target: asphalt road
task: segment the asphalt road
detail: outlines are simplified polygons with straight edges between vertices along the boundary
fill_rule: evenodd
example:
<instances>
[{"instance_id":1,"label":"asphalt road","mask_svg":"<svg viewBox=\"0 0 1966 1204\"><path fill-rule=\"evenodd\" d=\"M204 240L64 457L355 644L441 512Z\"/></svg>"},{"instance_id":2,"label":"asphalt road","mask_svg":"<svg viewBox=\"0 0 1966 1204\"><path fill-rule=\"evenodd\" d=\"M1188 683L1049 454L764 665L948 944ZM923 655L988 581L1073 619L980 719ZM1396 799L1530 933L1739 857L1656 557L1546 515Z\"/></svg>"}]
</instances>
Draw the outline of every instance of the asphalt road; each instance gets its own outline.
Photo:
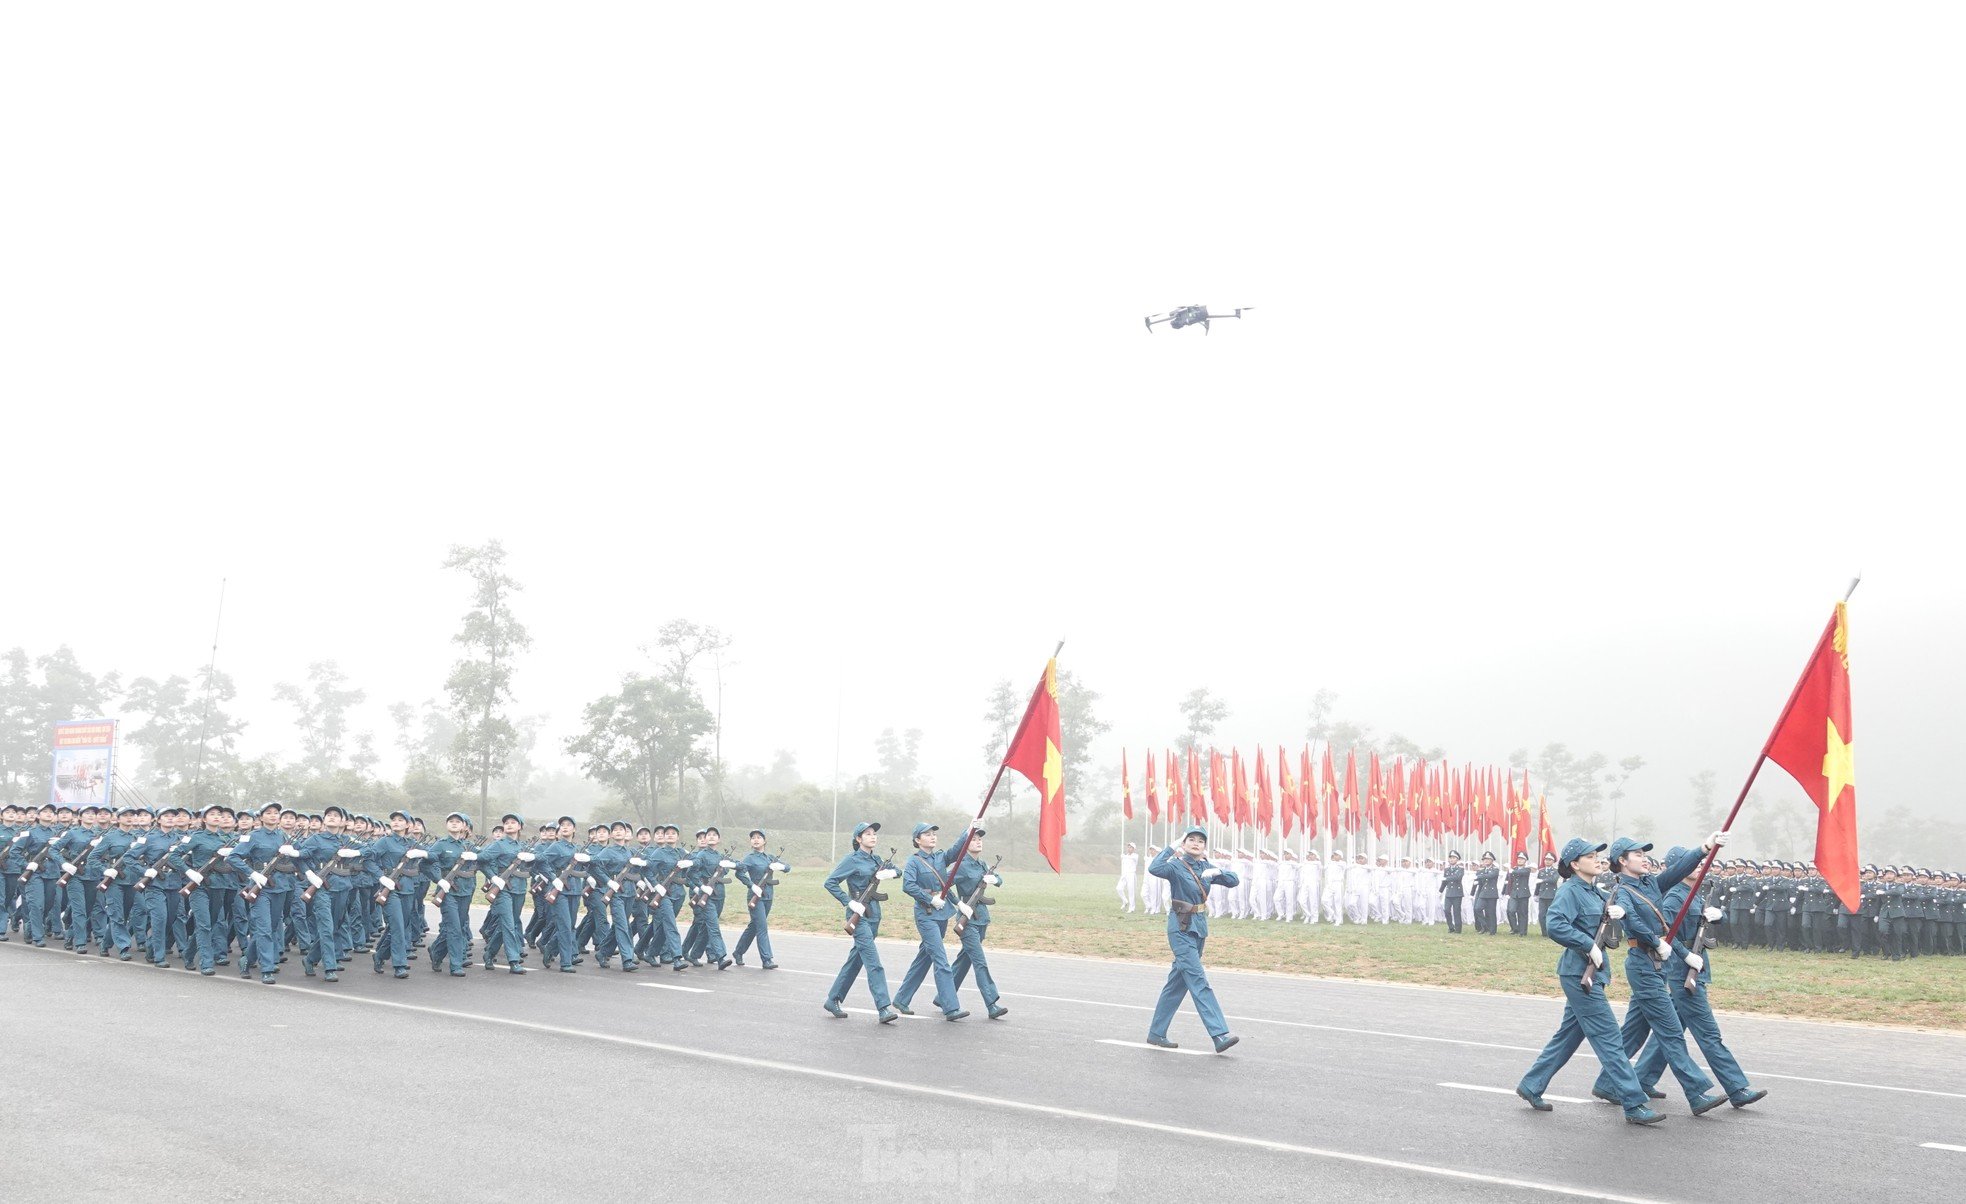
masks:
<instances>
[{"instance_id":1,"label":"asphalt road","mask_svg":"<svg viewBox=\"0 0 1966 1204\"><path fill-rule=\"evenodd\" d=\"M1141 1043L1164 967L1003 952L991 957L1012 1015L991 1023L968 990L972 1019L945 1023L921 994L917 1017L878 1026L862 984L846 1021L825 1016L818 1003L847 946L843 937L776 936L781 970L608 972L436 975L420 960L407 982L370 974L364 955L335 987L285 971L279 986L0 944L0 1003L15 1053L0 1085L0 1127L38 1155L5 1160L0 1199L426 1199L436 1196L624 1199L682 1187L697 1200L838 1199L871 1192L952 1200L1153 1197L1190 1189L1254 1200L1562 1199L1815 1201L1870 1194L1936 1199L1966 1189L1966 1037L1732 1015L1722 1021L1730 1044L1768 1100L1693 1119L1668 1075L1665 1124L1641 1130L1587 1095L1596 1066L1586 1047L1551 1087L1557 1111L1536 1115L1508 1093L1558 1020L1559 1003L1526 997L1222 971L1210 975L1242 1044L1215 1057L1189 1010L1173 1026L1178 1054ZM913 944L882 941L891 978L898 981Z\"/></svg>"}]
</instances>

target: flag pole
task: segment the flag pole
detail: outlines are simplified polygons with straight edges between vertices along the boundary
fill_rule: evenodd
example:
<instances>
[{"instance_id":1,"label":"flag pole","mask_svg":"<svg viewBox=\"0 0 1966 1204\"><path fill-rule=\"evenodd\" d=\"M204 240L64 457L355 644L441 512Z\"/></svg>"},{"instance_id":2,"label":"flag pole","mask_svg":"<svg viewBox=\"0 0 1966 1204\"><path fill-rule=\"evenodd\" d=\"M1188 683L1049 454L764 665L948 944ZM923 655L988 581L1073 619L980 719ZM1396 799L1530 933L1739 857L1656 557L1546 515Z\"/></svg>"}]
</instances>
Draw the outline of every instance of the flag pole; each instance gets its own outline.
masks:
<instances>
[{"instance_id":1,"label":"flag pole","mask_svg":"<svg viewBox=\"0 0 1966 1204\"><path fill-rule=\"evenodd\" d=\"M1755 761L1746 780L1721 827L1720 832L1729 831L1785 723L1795 704L1824 643L1833 638L1837 618L1834 613L1812 652L1777 720ZM1668 932L1676 931L1690 908L1719 850L1717 845L1708 850L1693 878L1692 884ZM1861 581L1861 572L1850 582L1842 601L1847 602Z\"/></svg>"}]
</instances>

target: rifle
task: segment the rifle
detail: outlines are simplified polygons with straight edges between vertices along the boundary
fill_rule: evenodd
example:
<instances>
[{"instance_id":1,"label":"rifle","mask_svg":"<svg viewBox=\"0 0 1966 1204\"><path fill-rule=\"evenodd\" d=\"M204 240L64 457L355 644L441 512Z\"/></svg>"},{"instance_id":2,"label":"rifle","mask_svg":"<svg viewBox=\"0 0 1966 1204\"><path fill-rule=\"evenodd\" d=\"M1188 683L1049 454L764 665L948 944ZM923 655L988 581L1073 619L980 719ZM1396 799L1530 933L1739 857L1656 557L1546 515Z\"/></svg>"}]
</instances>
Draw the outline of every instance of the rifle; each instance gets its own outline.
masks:
<instances>
[{"instance_id":1,"label":"rifle","mask_svg":"<svg viewBox=\"0 0 1966 1204\"><path fill-rule=\"evenodd\" d=\"M287 858L285 849L293 846L284 839L281 845L267 862L258 868L257 873L262 877L269 877L278 863ZM249 880L248 884L241 890L241 897L248 902L255 901L263 888L253 883ZM290 861L285 872L293 873L293 866Z\"/></svg>"},{"instance_id":2,"label":"rifle","mask_svg":"<svg viewBox=\"0 0 1966 1204\"><path fill-rule=\"evenodd\" d=\"M736 862L719 854L718 868L710 878L696 886L695 893L699 895L698 906L708 906L714 894L714 888L726 881L730 870L735 868Z\"/></svg>"},{"instance_id":3,"label":"rifle","mask_svg":"<svg viewBox=\"0 0 1966 1204\"><path fill-rule=\"evenodd\" d=\"M1600 923L1593 937L1593 947L1602 953L1604 939L1612 922L1610 911L1617 894L1616 885L1606 899L1606 906L1601 916ZM1580 978L1580 986L1587 991L1592 987L1596 966L1593 961L1588 961ZM1598 890L1594 885L1589 889Z\"/></svg>"},{"instance_id":4,"label":"rifle","mask_svg":"<svg viewBox=\"0 0 1966 1204\"><path fill-rule=\"evenodd\" d=\"M64 860L64 873L57 879L57 887L66 888L74 873L80 872L76 862ZM95 849L100 843L103 837L99 834L84 847L83 856L85 863L89 851Z\"/></svg>"},{"instance_id":5,"label":"rifle","mask_svg":"<svg viewBox=\"0 0 1966 1204\"><path fill-rule=\"evenodd\" d=\"M645 898L650 898L657 905L667 898L669 885L674 882L678 875L684 873L686 868L693 868L693 864L693 858L683 858L683 860L692 862L691 867L684 867L680 863L672 869L662 882L646 892L642 892Z\"/></svg>"},{"instance_id":6,"label":"rifle","mask_svg":"<svg viewBox=\"0 0 1966 1204\"><path fill-rule=\"evenodd\" d=\"M133 837L131 844L111 862L103 868L102 875L97 884L98 892L105 892L116 882L122 863L139 842L147 843L150 833L146 833Z\"/></svg>"},{"instance_id":7,"label":"rifle","mask_svg":"<svg viewBox=\"0 0 1966 1204\"><path fill-rule=\"evenodd\" d=\"M166 849L157 861L146 867L145 873L138 878L134 884L134 891L144 892L153 880L162 872L161 868L169 857L175 853L193 838L188 834L180 837Z\"/></svg>"},{"instance_id":8,"label":"rifle","mask_svg":"<svg viewBox=\"0 0 1966 1204\"><path fill-rule=\"evenodd\" d=\"M502 874L488 874L485 889L485 900L488 905L497 899L504 890L511 889L512 884L506 881L504 875L509 874L515 878L524 879L517 886L522 895L530 884L531 871L527 867L536 855L529 849L521 848L515 853Z\"/></svg>"},{"instance_id":9,"label":"rifle","mask_svg":"<svg viewBox=\"0 0 1966 1204\"><path fill-rule=\"evenodd\" d=\"M761 897L761 891L775 886L778 881L775 875L777 866L783 865L782 846L779 852L772 857L763 881L749 884L755 889L747 892L747 909L754 909L757 902Z\"/></svg>"},{"instance_id":10,"label":"rifle","mask_svg":"<svg viewBox=\"0 0 1966 1204\"><path fill-rule=\"evenodd\" d=\"M458 859L449 872L435 882L434 887L437 902L441 906L449 891L456 887L458 872L468 866L475 868L475 864L478 859L478 854L475 847L468 847L460 851Z\"/></svg>"},{"instance_id":11,"label":"rifle","mask_svg":"<svg viewBox=\"0 0 1966 1204\"><path fill-rule=\"evenodd\" d=\"M1703 909L1701 921L1696 931L1692 946L1694 952L1704 958L1706 950L1718 945L1718 939L1708 934L1709 923ZM1689 966L1684 989L1690 992L1696 988L1698 971ZM1710 901L1708 906L1718 906Z\"/></svg>"},{"instance_id":12,"label":"rifle","mask_svg":"<svg viewBox=\"0 0 1966 1204\"><path fill-rule=\"evenodd\" d=\"M989 878L995 876L997 867L1001 862L1003 855L999 854L975 890L962 902L973 909L979 905L988 906L996 901L984 896L984 890L989 884ZM959 940L967 929L970 918L959 910L953 925L955 934Z\"/></svg>"},{"instance_id":13,"label":"rifle","mask_svg":"<svg viewBox=\"0 0 1966 1204\"><path fill-rule=\"evenodd\" d=\"M344 860L354 860L360 857L360 850L347 845L345 837L336 837L338 845L332 861L323 864L323 869L327 873L318 873L312 870L302 871L309 884L301 891L301 902L309 903L330 876L349 876L353 868L340 874L336 874L329 867L337 861Z\"/></svg>"},{"instance_id":14,"label":"rifle","mask_svg":"<svg viewBox=\"0 0 1966 1204\"><path fill-rule=\"evenodd\" d=\"M186 866L187 883L179 891L181 896L188 899L197 887L203 884L205 875L226 858L236 852L236 846L223 844L199 870L192 870Z\"/></svg>"},{"instance_id":15,"label":"rifle","mask_svg":"<svg viewBox=\"0 0 1966 1204\"><path fill-rule=\"evenodd\" d=\"M893 857L898 848L891 848L888 857L882 861L869 881L867 887L854 899L864 906L870 902L885 901L889 897L877 889L881 881L898 877L900 872L893 862ZM863 915L849 910L845 925L846 934L852 935L856 932Z\"/></svg>"},{"instance_id":16,"label":"rifle","mask_svg":"<svg viewBox=\"0 0 1966 1204\"><path fill-rule=\"evenodd\" d=\"M379 885L373 900L377 906L385 905L389 895L396 886L396 878L414 861L422 859L428 853L418 848L410 847L396 865L387 874L379 876Z\"/></svg>"},{"instance_id":17,"label":"rifle","mask_svg":"<svg viewBox=\"0 0 1966 1204\"><path fill-rule=\"evenodd\" d=\"M575 870L575 866L585 867L591 860L591 854L577 851L572 856L567 868L553 878L549 887L544 893L544 901L549 905L555 904L561 892L566 889L565 878L578 876L582 881L579 895L584 898L591 888L591 874L585 869Z\"/></svg>"},{"instance_id":18,"label":"rifle","mask_svg":"<svg viewBox=\"0 0 1966 1204\"><path fill-rule=\"evenodd\" d=\"M631 895L639 895L639 884L641 880L641 871L646 868L646 860L636 854L631 854L628 864L623 870L620 879L610 878L603 892L601 902L604 907L611 904L615 896L624 885L629 886Z\"/></svg>"},{"instance_id":19,"label":"rifle","mask_svg":"<svg viewBox=\"0 0 1966 1204\"><path fill-rule=\"evenodd\" d=\"M40 849L26 857L26 868L20 875L18 881L23 885L29 882L34 874L40 869L39 864L41 860L54 845L66 834L65 829L63 833L58 833L42 845Z\"/></svg>"}]
</instances>

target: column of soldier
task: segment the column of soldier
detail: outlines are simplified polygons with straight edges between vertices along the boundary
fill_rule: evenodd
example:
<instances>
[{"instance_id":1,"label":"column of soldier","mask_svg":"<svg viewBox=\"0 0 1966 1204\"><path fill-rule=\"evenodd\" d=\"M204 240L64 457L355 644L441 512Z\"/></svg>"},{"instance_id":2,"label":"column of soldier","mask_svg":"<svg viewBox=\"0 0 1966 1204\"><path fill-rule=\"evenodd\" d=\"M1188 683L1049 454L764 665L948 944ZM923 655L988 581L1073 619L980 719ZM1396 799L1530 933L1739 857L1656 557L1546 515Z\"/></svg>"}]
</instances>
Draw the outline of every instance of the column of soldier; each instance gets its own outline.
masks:
<instances>
[{"instance_id":1,"label":"column of soldier","mask_svg":"<svg viewBox=\"0 0 1966 1204\"><path fill-rule=\"evenodd\" d=\"M735 861L724 853L716 828L698 831L695 849L682 848L675 824L632 829L624 822L592 826L583 844L570 816L540 827L529 844L520 817L505 814L489 840L474 840L471 817L453 811L441 838L429 839L422 820L399 810L380 821L332 807L312 816L270 802L255 812L211 804L194 817L187 809L6 807L0 813L0 862L6 914L0 941L19 933L40 948L57 939L70 951L168 965L173 955L205 976L236 961L241 976L272 983L290 951L298 950L305 975L333 982L355 954L370 954L373 971L407 978L411 961L427 951L431 970L462 977L481 939L483 968L524 974L527 946L543 953L542 965L571 973L591 950L598 965L630 972L649 962L673 967L741 965L754 942L762 969L775 969L767 922L783 861L766 851L766 832L749 833L750 852ZM745 892L746 925L734 948L727 950L721 929L726 883L734 881ZM481 889L487 912L473 933L470 905ZM439 908L439 932L430 939L425 905ZM686 902L692 913L685 931L676 918ZM533 899L531 922L521 925L523 902Z\"/></svg>"},{"instance_id":2,"label":"column of soldier","mask_svg":"<svg viewBox=\"0 0 1966 1204\"><path fill-rule=\"evenodd\" d=\"M1304 853L1215 849L1216 861L1238 873L1240 886L1210 890L1210 909L1218 919L1335 924L1444 924L1451 934L1470 926L1478 934L1495 935L1500 921L1519 937L1540 926L1559 884L1555 855L1544 855L1540 869L1530 866L1528 854L1517 854L1514 866L1504 871L1488 851L1471 868L1452 850L1441 864L1426 856L1417 868L1405 857L1394 867L1387 855L1321 858L1315 849ZM1716 862L1705 898L1729 913L1722 940L1735 947L1892 958L1966 953L1966 875L1914 867L1864 866L1860 908L1846 909L1811 863L1737 860ZM1161 914L1166 908L1167 882L1142 873L1136 844L1125 846L1117 889L1122 911Z\"/></svg>"}]
</instances>

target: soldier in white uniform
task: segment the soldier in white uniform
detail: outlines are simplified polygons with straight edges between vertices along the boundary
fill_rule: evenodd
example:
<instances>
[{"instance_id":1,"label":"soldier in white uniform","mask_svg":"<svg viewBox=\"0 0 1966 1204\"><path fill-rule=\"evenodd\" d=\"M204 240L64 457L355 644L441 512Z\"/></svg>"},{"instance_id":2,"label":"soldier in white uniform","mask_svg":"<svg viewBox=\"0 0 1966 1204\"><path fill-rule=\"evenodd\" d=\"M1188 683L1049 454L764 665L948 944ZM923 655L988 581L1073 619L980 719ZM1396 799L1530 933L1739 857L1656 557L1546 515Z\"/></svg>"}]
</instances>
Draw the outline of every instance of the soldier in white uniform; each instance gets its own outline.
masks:
<instances>
[{"instance_id":1,"label":"soldier in white uniform","mask_svg":"<svg viewBox=\"0 0 1966 1204\"><path fill-rule=\"evenodd\" d=\"M1321 908L1322 866L1318 853L1314 850L1307 850L1299 869L1299 898L1305 922L1312 925L1318 922Z\"/></svg>"},{"instance_id":2,"label":"soldier in white uniform","mask_svg":"<svg viewBox=\"0 0 1966 1204\"><path fill-rule=\"evenodd\" d=\"M1369 907L1371 921L1383 924L1390 922L1391 873L1388 856L1382 853L1377 855L1368 880L1370 893Z\"/></svg>"},{"instance_id":3,"label":"soldier in white uniform","mask_svg":"<svg viewBox=\"0 0 1966 1204\"><path fill-rule=\"evenodd\" d=\"M1162 879L1148 875L1142 885L1142 897L1145 913L1149 915L1160 914L1164 909L1162 903L1162 891L1165 885ZM1159 851L1159 847L1150 845L1148 851L1149 862Z\"/></svg>"},{"instance_id":4,"label":"soldier in white uniform","mask_svg":"<svg viewBox=\"0 0 1966 1204\"><path fill-rule=\"evenodd\" d=\"M1359 924L1368 923L1371 890L1370 885L1370 870L1365 853L1354 854L1354 861L1346 870L1344 886L1345 915L1348 922Z\"/></svg>"},{"instance_id":5,"label":"soldier in white uniform","mask_svg":"<svg viewBox=\"0 0 1966 1204\"><path fill-rule=\"evenodd\" d=\"M1246 919L1252 915L1251 896L1255 861L1247 849L1238 848L1233 866L1240 882L1231 892L1231 900L1235 918Z\"/></svg>"},{"instance_id":6,"label":"soldier in white uniform","mask_svg":"<svg viewBox=\"0 0 1966 1204\"><path fill-rule=\"evenodd\" d=\"M1340 924L1345 920L1344 902L1346 891L1346 883L1350 876L1350 867L1335 853L1324 869L1324 912L1327 923Z\"/></svg>"},{"instance_id":7,"label":"soldier in white uniform","mask_svg":"<svg viewBox=\"0 0 1966 1204\"><path fill-rule=\"evenodd\" d=\"M1402 857L1398 866L1392 873L1392 894L1391 913L1395 923L1410 924L1415 921L1414 908L1415 873L1410 857Z\"/></svg>"},{"instance_id":8,"label":"soldier in white uniform","mask_svg":"<svg viewBox=\"0 0 1966 1204\"><path fill-rule=\"evenodd\" d=\"M1272 918L1273 896L1277 865L1275 855L1266 849L1258 847L1255 854L1250 892L1250 913L1252 918L1265 921Z\"/></svg>"},{"instance_id":9,"label":"soldier in white uniform","mask_svg":"<svg viewBox=\"0 0 1966 1204\"><path fill-rule=\"evenodd\" d=\"M1122 907L1122 913L1131 913L1136 910L1137 888L1139 873L1139 858L1136 843L1128 842L1120 860L1120 874L1117 884L1117 891Z\"/></svg>"},{"instance_id":10,"label":"soldier in white uniform","mask_svg":"<svg viewBox=\"0 0 1966 1204\"><path fill-rule=\"evenodd\" d=\"M1273 915L1277 920L1288 923L1294 920L1299 877L1299 863L1291 850L1285 849L1277 866L1277 878L1272 900Z\"/></svg>"},{"instance_id":11,"label":"soldier in white uniform","mask_svg":"<svg viewBox=\"0 0 1966 1204\"><path fill-rule=\"evenodd\" d=\"M1424 925L1433 926L1438 920L1440 911L1439 890L1440 872L1433 857L1423 857L1423 864L1416 878L1415 886L1417 901L1416 905Z\"/></svg>"},{"instance_id":12,"label":"soldier in white uniform","mask_svg":"<svg viewBox=\"0 0 1966 1204\"><path fill-rule=\"evenodd\" d=\"M1211 914L1222 917L1232 917L1232 891L1227 886L1221 885L1218 879L1209 889L1209 905ZM1229 850L1218 847L1215 851L1214 860L1223 866L1234 867L1233 855Z\"/></svg>"}]
</instances>

